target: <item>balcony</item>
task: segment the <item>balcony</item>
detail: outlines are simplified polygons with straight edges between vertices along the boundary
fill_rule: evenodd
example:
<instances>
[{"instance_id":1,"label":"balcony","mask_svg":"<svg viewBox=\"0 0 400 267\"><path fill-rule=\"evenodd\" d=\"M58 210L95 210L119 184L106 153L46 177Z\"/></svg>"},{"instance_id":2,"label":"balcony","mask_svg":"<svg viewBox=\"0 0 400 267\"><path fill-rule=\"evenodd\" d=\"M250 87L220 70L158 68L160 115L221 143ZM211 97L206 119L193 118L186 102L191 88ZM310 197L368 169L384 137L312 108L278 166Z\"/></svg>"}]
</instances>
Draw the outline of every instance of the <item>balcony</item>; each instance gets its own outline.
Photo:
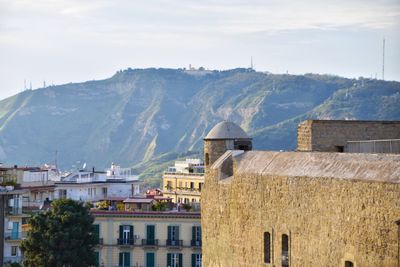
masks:
<instances>
[{"instance_id":1,"label":"balcony","mask_svg":"<svg viewBox=\"0 0 400 267\"><path fill-rule=\"evenodd\" d=\"M191 240L191 247L196 248L201 248L202 244L202 241L200 240Z\"/></svg>"},{"instance_id":2,"label":"balcony","mask_svg":"<svg viewBox=\"0 0 400 267\"><path fill-rule=\"evenodd\" d=\"M22 262L22 257L20 256L11 256L7 257L4 257L4 263L7 264L16 263L14 262L18 263Z\"/></svg>"},{"instance_id":3,"label":"balcony","mask_svg":"<svg viewBox=\"0 0 400 267\"><path fill-rule=\"evenodd\" d=\"M12 216L18 216L22 215L22 207L8 207L6 210L7 215Z\"/></svg>"},{"instance_id":4,"label":"balcony","mask_svg":"<svg viewBox=\"0 0 400 267\"><path fill-rule=\"evenodd\" d=\"M145 247L150 248L154 248L158 246L158 239L142 239L142 246Z\"/></svg>"},{"instance_id":5,"label":"balcony","mask_svg":"<svg viewBox=\"0 0 400 267\"><path fill-rule=\"evenodd\" d=\"M134 241L136 241L132 238L133 239L129 238L124 238L122 239L117 239L117 244L120 246L132 246L134 245Z\"/></svg>"},{"instance_id":6,"label":"balcony","mask_svg":"<svg viewBox=\"0 0 400 267\"><path fill-rule=\"evenodd\" d=\"M167 247L174 248L181 248L183 245L183 240L167 240L166 243Z\"/></svg>"},{"instance_id":7,"label":"balcony","mask_svg":"<svg viewBox=\"0 0 400 267\"><path fill-rule=\"evenodd\" d=\"M22 240L20 239L26 238L26 233L25 231L23 232L14 232L4 233L4 236L5 240L11 241L15 241Z\"/></svg>"}]
</instances>

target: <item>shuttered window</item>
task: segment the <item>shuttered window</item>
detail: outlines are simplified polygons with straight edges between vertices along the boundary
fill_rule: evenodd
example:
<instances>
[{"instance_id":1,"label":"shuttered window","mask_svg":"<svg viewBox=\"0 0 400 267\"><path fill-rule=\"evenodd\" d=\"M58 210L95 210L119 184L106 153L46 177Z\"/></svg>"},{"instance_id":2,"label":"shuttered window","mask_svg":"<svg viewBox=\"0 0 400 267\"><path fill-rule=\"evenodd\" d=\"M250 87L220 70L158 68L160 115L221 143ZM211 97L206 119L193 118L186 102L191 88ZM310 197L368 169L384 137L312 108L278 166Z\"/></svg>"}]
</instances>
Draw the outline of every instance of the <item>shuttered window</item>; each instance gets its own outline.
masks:
<instances>
[{"instance_id":1,"label":"shuttered window","mask_svg":"<svg viewBox=\"0 0 400 267\"><path fill-rule=\"evenodd\" d=\"M183 260L183 256L182 253L168 253L167 256L167 267L182 267Z\"/></svg>"}]
</instances>

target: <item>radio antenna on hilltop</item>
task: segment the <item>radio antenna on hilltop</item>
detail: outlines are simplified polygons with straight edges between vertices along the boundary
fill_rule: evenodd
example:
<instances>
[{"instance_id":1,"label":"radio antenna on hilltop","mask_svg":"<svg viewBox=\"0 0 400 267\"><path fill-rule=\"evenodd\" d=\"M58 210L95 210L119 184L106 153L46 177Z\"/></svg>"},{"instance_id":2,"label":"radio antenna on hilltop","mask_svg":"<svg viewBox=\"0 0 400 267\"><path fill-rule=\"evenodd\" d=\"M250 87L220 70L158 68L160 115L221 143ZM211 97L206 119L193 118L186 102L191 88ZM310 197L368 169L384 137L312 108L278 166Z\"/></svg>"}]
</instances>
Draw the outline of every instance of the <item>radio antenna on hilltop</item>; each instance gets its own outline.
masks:
<instances>
[{"instance_id":1,"label":"radio antenna on hilltop","mask_svg":"<svg viewBox=\"0 0 400 267\"><path fill-rule=\"evenodd\" d=\"M252 71L254 68L253 61L253 57L251 55L251 67Z\"/></svg>"},{"instance_id":2,"label":"radio antenna on hilltop","mask_svg":"<svg viewBox=\"0 0 400 267\"><path fill-rule=\"evenodd\" d=\"M384 75L385 59L385 38L383 38L383 48L382 63L382 80L384 80Z\"/></svg>"}]
</instances>

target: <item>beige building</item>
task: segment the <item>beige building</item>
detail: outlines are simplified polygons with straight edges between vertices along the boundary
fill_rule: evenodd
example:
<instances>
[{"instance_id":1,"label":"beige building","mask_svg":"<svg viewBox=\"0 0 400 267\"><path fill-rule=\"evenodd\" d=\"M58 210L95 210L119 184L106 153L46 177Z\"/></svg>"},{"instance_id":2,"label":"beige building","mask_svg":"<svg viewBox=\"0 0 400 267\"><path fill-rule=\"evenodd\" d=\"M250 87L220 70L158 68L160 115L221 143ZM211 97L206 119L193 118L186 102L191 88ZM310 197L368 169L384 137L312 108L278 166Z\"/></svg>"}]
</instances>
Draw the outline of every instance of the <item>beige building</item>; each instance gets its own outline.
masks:
<instances>
[{"instance_id":1,"label":"beige building","mask_svg":"<svg viewBox=\"0 0 400 267\"><path fill-rule=\"evenodd\" d=\"M98 266L111 267L115 266L122 267L134 266L149 267L201 267L202 257L202 245L200 217L200 213L184 212L129 212L107 211L93 211L92 213L95 217L95 225L100 237L100 244L97 248Z\"/></svg>"},{"instance_id":2,"label":"beige building","mask_svg":"<svg viewBox=\"0 0 400 267\"><path fill-rule=\"evenodd\" d=\"M318 122L310 121L299 125L298 140L298 152L251 151L251 140L239 126L224 122L219 124L206 136L204 145L206 177L202 198L203 258L204 266L286 266L327 266L356 267L373 266L392 267L399 266L400 182L400 155L385 153L340 153L346 145L347 141L362 140L373 140L397 138L400 131L400 123L376 122ZM314 152L315 149L327 152Z\"/></svg>"},{"instance_id":3,"label":"beige building","mask_svg":"<svg viewBox=\"0 0 400 267\"><path fill-rule=\"evenodd\" d=\"M177 203L196 204L200 203L201 195L202 188L204 183L204 167L203 162L199 159L187 159L184 161L176 161L174 167L168 167L168 171L164 172L163 179L163 195L172 199L173 203Z\"/></svg>"}]
</instances>

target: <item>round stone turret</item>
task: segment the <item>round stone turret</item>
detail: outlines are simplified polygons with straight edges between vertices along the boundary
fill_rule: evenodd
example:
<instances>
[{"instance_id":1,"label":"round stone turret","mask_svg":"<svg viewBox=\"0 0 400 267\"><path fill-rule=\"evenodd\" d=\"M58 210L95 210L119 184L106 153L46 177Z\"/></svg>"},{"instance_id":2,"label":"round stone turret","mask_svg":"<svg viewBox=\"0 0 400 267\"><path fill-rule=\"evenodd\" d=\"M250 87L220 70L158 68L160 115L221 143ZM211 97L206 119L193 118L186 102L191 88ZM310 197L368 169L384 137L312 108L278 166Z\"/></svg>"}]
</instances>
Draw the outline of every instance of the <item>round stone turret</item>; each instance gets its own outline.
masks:
<instances>
[{"instance_id":1,"label":"round stone turret","mask_svg":"<svg viewBox=\"0 0 400 267\"><path fill-rule=\"evenodd\" d=\"M207 135L204 139L204 146L205 164L206 170L211 165L222 155L228 150L252 150L252 140L242 128L233 122L223 121L214 126Z\"/></svg>"}]
</instances>

